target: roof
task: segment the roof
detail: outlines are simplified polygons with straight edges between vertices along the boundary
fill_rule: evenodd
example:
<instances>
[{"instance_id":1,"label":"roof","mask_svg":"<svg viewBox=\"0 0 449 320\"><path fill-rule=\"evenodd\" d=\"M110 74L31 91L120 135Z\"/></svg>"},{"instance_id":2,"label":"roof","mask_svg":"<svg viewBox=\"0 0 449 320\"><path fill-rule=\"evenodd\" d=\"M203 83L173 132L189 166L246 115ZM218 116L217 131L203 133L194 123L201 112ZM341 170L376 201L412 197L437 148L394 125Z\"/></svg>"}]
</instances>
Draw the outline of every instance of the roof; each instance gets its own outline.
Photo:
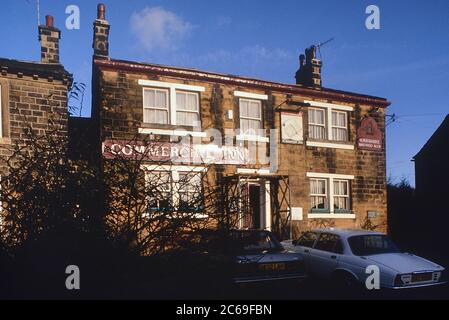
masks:
<instances>
[{"instance_id":1,"label":"roof","mask_svg":"<svg viewBox=\"0 0 449 320\"><path fill-rule=\"evenodd\" d=\"M443 151L443 150L447 152L447 147L449 144L449 113L440 125L420 150L413 158L414 159L418 158L433 151Z\"/></svg>"},{"instance_id":2,"label":"roof","mask_svg":"<svg viewBox=\"0 0 449 320\"><path fill-rule=\"evenodd\" d=\"M269 90L281 92L289 94L297 94L324 99L331 99L345 102L365 104L385 108L391 104L387 99L378 97L350 92L320 87L322 88L311 88L296 84L288 84L257 79L233 75L210 72L189 68L184 68L155 64L128 61L122 60L98 58L94 60L95 65L101 68L116 70L123 70L146 74L153 74L180 77L197 80L248 87L256 89Z\"/></svg>"},{"instance_id":3,"label":"roof","mask_svg":"<svg viewBox=\"0 0 449 320\"><path fill-rule=\"evenodd\" d=\"M316 232L328 232L339 235L340 237L345 238L349 237L350 236L358 235L377 234L383 234L385 233L373 231L360 229L349 229L329 228L323 228L321 229L315 229L311 231Z\"/></svg>"},{"instance_id":4,"label":"roof","mask_svg":"<svg viewBox=\"0 0 449 320\"><path fill-rule=\"evenodd\" d=\"M63 65L59 64L51 64L38 62L26 61L17 60L4 58L0 58L0 69L3 73L4 70L9 73L20 73L31 76L37 75L46 78L51 77L56 80L67 81L71 83L73 78L71 73L66 70Z\"/></svg>"}]
</instances>

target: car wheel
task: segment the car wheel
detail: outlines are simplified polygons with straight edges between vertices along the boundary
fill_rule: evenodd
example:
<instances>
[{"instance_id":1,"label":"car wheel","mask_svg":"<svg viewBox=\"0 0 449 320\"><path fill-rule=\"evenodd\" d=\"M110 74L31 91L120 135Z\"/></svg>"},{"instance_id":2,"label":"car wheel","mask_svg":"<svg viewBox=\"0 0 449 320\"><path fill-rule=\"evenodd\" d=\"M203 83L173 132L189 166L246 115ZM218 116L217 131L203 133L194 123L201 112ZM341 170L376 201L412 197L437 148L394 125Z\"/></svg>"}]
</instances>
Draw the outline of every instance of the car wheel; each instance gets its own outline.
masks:
<instances>
[{"instance_id":1,"label":"car wheel","mask_svg":"<svg viewBox=\"0 0 449 320\"><path fill-rule=\"evenodd\" d=\"M354 276L346 272L336 272L333 277L332 280L332 284L334 288L336 293L340 295L343 293L351 295L357 295L361 290L361 286L360 284Z\"/></svg>"}]
</instances>

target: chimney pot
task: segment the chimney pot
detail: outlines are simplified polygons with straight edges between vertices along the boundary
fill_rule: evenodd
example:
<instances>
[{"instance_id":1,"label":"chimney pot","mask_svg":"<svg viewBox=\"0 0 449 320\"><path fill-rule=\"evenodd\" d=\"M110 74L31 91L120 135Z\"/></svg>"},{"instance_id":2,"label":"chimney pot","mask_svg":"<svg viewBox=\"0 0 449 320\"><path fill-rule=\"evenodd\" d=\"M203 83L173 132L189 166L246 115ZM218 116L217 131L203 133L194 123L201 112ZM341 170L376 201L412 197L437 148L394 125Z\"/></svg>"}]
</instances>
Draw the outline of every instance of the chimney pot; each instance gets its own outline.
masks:
<instances>
[{"instance_id":1,"label":"chimney pot","mask_svg":"<svg viewBox=\"0 0 449 320\"><path fill-rule=\"evenodd\" d=\"M54 17L50 15L46 15L46 26L49 27L54 27Z\"/></svg>"},{"instance_id":2,"label":"chimney pot","mask_svg":"<svg viewBox=\"0 0 449 320\"><path fill-rule=\"evenodd\" d=\"M101 4L98 4L97 9L97 19L99 20L103 20L107 19L105 17L105 12L106 8L104 4L103 3L99 3Z\"/></svg>"}]
</instances>

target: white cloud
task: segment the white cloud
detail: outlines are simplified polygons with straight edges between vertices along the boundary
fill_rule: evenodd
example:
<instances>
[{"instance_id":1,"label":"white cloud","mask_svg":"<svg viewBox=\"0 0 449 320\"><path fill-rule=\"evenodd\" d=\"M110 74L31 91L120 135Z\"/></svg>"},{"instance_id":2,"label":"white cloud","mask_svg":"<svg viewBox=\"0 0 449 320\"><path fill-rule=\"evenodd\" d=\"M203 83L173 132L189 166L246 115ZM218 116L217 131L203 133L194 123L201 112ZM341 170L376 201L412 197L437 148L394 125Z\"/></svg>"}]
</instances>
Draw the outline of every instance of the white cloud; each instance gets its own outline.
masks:
<instances>
[{"instance_id":1,"label":"white cloud","mask_svg":"<svg viewBox=\"0 0 449 320\"><path fill-rule=\"evenodd\" d=\"M131 32L136 36L140 46L147 51L150 52L157 49L168 50L174 50L178 48L190 33L193 27L192 24L170 11L168 11L160 7L147 7L139 12L133 13L130 20L130 24Z\"/></svg>"}]
</instances>

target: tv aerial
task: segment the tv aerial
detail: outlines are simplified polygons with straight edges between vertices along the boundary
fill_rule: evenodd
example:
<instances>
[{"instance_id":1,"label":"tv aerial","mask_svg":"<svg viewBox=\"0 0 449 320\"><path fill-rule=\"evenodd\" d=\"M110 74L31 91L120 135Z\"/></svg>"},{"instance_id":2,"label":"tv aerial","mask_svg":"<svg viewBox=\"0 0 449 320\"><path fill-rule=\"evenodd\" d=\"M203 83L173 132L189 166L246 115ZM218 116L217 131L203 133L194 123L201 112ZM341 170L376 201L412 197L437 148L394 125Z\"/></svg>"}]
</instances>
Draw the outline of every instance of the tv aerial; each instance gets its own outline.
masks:
<instances>
[{"instance_id":1,"label":"tv aerial","mask_svg":"<svg viewBox=\"0 0 449 320\"><path fill-rule=\"evenodd\" d=\"M323 42L321 42L314 46L316 47L321 60L322 60L321 47L325 45L334 40L334 37L331 38Z\"/></svg>"}]
</instances>

